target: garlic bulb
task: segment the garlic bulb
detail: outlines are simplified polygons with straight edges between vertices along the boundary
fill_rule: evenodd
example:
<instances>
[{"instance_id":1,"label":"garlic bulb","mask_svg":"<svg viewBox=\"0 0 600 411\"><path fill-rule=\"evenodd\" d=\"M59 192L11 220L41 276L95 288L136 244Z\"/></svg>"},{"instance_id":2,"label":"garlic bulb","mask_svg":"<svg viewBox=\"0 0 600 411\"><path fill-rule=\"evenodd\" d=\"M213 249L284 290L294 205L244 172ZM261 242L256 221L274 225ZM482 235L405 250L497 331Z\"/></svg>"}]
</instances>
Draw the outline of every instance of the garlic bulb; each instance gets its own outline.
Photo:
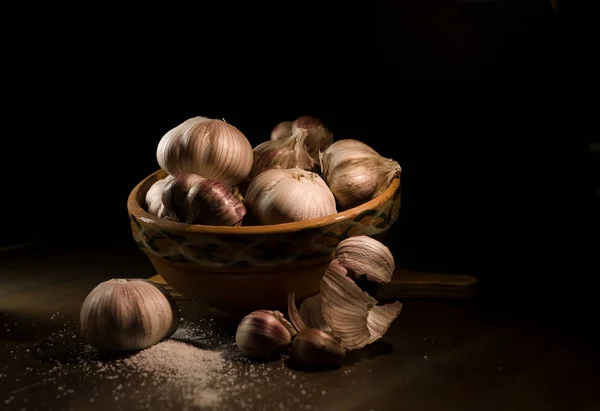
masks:
<instances>
[{"instance_id":1,"label":"garlic bulb","mask_svg":"<svg viewBox=\"0 0 600 411\"><path fill-rule=\"evenodd\" d=\"M292 127L293 121L282 121L275 126L272 130L270 136L270 140L277 140L286 138L291 136L292 132Z\"/></svg>"},{"instance_id":2,"label":"garlic bulb","mask_svg":"<svg viewBox=\"0 0 600 411\"><path fill-rule=\"evenodd\" d=\"M390 281L392 277L395 267L395 261L393 256L388 247L379 241L371 237L364 235L359 235L346 238L339 243L336 247L334 257L338 259L339 263L347 270L349 274L355 281L365 276L367 280L381 283Z\"/></svg>"},{"instance_id":3,"label":"garlic bulb","mask_svg":"<svg viewBox=\"0 0 600 411\"><path fill-rule=\"evenodd\" d=\"M298 332L299 333L293 338L290 354L290 359L294 366L300 368L314 370L321 370L338 368L345 357L346 351L338 341L328 333L315 328L306 328Z\"/></svg>"},{"instance_id":4,"label":"garlic bulb","mask_svg":"<svg viewBox=\"0 0 600 411\"><path fill-rule=\"evenodd\" d=\"M275 224L306 220L308 219L327 216L336 213L335 199L325 182L318 174L297 168L290 169L273 169L267 170L258 175L250 182L246 194L246 203L258 221L262 224Z\"/></svg>"},{"instance_id":5,"label":"garlic bulb","mask_svg":"<svg viewBox=\"0 0 600 411\"><path fill-rule=\"evenodd\" d=\"M169 175L164 178L155 182L149 189L146 194L145 198L145 202L148 212L156 216L162 215L164 212L164 208L162 202L162 194L164 187L173 177L172 175Z\"/></svg>"},{"instance_id":6,"label":"garlic bulb","mask_svg":"<svg viewBox=\"0 0 600 411\"><path fill-rule=\"evenodd\" d=\"M129 351L147 348L172 335L176 330L179 324L179 311L174 299L162 286L145 279L132 279L118 278L105 281L96 286L85 299L80 310L80 325L84 338L93 346L100 350L109 351Z\"/></svg>"},{"instance_id":7,"label":"garlic bulb","mask_svg":"<svg viewBox=\"0 0 600 411\"><path fill-rule=\"evenodd\" d=\"M293 121L292 126L292 134L297 128L302 128L308 130L308 136L305 143L306 150L315 162L319 163L320 159L320 154L324 152L333 142L334 138L331 132L320 119L312 116L300 116Z\"/></svg>"},{"instance_id":8,"label":"garlic bulb","mask_svg":"<svg viewBox=\"0 0 600 411\"><path fill-rule=\"evenodd\" d=\"M233 186L246 179L252 167L253 155L251 144L244 134L234 126L221 120L197 116L187 120L170 130L161 138L156 152L157 160L161 168L169 174L197 174L210 179L214 179L228 185Z\"/></svg>"},{"instance_id":9,"label":"garlic bulb","mask_svg":"<svg viewBox=\"0 0 600 411\"><path fill-rule=\"evenodd\" d=\"M293 293L288 294L288 314L293 325L300 331L310 327L319 329L331 335L347 350L359 349L381 338L387 331L402 309L402 304L398 301L378 306L378 301L365 292L349 277L346 269L340 264L338 259L333 259L327 268L320 284L320 293L304 301L298 310L295 305Z\"/></svg>"},{"instance_id":10,"label":"garlic bulb","mask_svg":"<svg viewBox=\"0 0 600 411\"><path fill-rule=\"evenodd\" d=\"M163 212L160 216L164 218L188 224L197 224L227 226L238 225L242 220L247 210L239 196L228 186L214 179L208 179L195 174L178 174L164 185L162 194Z\"/></svg>"},{"instance_id":11,"label":"garlic bulb","mask_svg":"<svg viewBox=\"0 0 600 411\"><path fill-rule=\"evenodd\" d=\"M383 157L368 145L360 141L351 139L343 139L335 142L329 146L321 156L322 175L335 197L339 208L345 210L359 205L376 197L386 189L394 178L400 176L401 168L397 161Z\"/></svg>"},{"instance_id":12,"label":"garlic bulb","mask_svg":"<svg viewBox=\"0 0 600 411\"><path fill-rule=\"evenodd\" d=\"M253 150L254 156L253 165L249 176L252 178L264 171L270 169L279 169L300 168L304 170L317 172L320 171L320 163L313 160L305 148L305 141L308 136L308 131L305 129L296 128L292 135L285 139L271 140L265 141L256 146Z\"/></svg>"},{"instance_id":13,"label":"garlic bulb","mask_svg":"<svg viewBox=\"0 0 600 411\"><path fill-rule=\"evenodd\" d=\"M290 344L292 339L297 333L293 326L286 319L280 311L258 310L250 313L243 318L238 325L236 332L235 339L236 344L242 355L250 359L258 360L261 359L271 359L281 354Z\"/></svg>"}]
</instances>

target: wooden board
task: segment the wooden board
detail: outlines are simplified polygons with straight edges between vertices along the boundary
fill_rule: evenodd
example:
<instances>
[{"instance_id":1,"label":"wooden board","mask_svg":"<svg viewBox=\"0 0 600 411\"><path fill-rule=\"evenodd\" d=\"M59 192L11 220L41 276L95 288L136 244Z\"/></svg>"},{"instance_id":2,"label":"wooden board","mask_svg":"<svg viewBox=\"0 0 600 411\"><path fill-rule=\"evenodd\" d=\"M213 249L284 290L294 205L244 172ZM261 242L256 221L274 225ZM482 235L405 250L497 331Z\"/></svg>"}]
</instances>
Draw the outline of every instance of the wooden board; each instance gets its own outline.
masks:
<instances>
[{"instance_id":1,"label":"wooden board","mask_svg":"<svg viewBox=\"0 0 600 411\"><path fill-rule=\"evenodd\" d=\"M474 276L462 274L448 274L421 272L399 269L397 269L394 273L391 283L382 284L369 292L373 297L380 300L410 298L467 298L476 294L478 286L478 279ZM150 279L162 285L177 299L184 299L186 298L169 286L161 276L158 274L150 278Z\"/></svg>"}]
</instances>

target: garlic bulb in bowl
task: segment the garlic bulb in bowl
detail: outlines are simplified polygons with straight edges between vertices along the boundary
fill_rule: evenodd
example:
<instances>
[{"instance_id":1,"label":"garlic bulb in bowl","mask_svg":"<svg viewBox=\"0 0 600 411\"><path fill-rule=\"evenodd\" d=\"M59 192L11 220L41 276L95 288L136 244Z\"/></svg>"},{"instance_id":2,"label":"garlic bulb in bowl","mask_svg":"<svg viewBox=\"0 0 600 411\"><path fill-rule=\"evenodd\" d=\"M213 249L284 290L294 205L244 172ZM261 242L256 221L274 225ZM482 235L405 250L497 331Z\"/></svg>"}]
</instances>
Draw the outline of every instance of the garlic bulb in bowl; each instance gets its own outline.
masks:
<instances>
[{"instance_id":1,"label":"garlic bulb in bowl","mask_svg":"<svg viewBox=\"0 0 600 411\"><path fill-rule=\"evenodd\" d=\"M245 198L247 206L261 224L276 224L307 220L337 213L335 198L326 183L318 174L298 168L288 169L270 169L265 171L253 178L248 187Z\"/></svg>"},{"instance_id":2,"label":"garlic bulb in bowl","mask_svg":"<svg viewBox=\"0 0 600 411\"><path fill-rule=\"evenodd\" d=\"M197 116L187 120L170 130L162 137L158 145L156 155L160 167L169 174L197 174L203 177L220 181L225 184L233 186L246 179L252 167L253 155L251 144L245 135L236 127L221 120Z\"/></svg>"},{"instance_id":3,"label":"garlic bulb in bowl","mask_svg":"<svg viewBox=\"0 0 600 411\"><path fill-rule=\"evenodd\" d=\"M251 179L267 169L277 169L300 168L307 171L320 172L320 163L312 158L308 152L305 143L308 136L308 130L300 128L296 128L292 134L285 138L267 140L257 145L253 150L254 156L253 165L250 174Z\"/></svg>"},{"instance_id":4,"label":"garlic bulb in bowl","mask_svg":"<svg viewBox=\"0 0 600 411\"><path fill-rule=\"evenodd\" d=\"M401 168L397 161L382 156L367 144L355 139L343 139L336 141L328 147L321 156L321 163L323 178L329 186L335 197L339 208L345 210L362 204L376 197L386 189L394 178L400 176Z\"/></svg>"}]
</instances>

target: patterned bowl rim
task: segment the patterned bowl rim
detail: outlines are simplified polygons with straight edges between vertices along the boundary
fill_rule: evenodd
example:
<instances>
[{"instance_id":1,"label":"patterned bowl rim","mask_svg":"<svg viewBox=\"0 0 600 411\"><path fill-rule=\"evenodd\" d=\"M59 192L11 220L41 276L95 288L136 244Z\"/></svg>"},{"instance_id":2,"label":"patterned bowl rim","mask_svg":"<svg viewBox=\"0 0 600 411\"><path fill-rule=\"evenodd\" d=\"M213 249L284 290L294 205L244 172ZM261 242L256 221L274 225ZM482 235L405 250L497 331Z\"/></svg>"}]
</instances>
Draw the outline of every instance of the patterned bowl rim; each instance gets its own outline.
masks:
<instances>
[{"instance_id":1,"label":"patterned bowl rim","mask_svg":"<svg viewBox=\"0 0 600 411\"><path fill-rule=\"evenodd\" d=\"M245 235L277 234L288 233L309 229L314 229L327 226L351 219L364 212L378 208L381 204L391 200L400 188L400 176L394 178L386 190L378 196L371 200L353 208L327 216L296 222L268 225L238 226L234 227L228 226L193 225L165 220L147 212L137 200L145 198L146 192L141 192L143 186L150 179L164 173L161 168L149 175L137 184L130 193L127 204L129 213L142 224L149 224L160 230L175 233Z\"/></svg>"}]
</instances>

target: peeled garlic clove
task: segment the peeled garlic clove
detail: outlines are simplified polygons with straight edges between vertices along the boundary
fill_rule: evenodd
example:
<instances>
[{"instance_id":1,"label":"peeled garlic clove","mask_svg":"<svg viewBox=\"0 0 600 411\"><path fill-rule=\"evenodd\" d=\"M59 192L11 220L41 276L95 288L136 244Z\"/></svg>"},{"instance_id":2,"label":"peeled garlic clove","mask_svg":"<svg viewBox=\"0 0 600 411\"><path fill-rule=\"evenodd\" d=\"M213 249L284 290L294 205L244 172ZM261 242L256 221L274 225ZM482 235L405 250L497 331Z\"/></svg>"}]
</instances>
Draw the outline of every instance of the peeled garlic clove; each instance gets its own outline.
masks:
<instances>
[{"instance_id":1,"label":"peeled garlic clove","mask_svg":"<svg viewBox=\"0 0 600 411\"><path fill-rule=\"evenodd\" d=\"M308 136L305 142L305 146L306 150L313 160L318 163L320 162L320 153L324 152L333 142L334 138L331 132L320 119L312 116L300 116L294 120L291 127L292 129L292 133L299 128L306 129L308 132Z\"/></svg>"},{"instance_id":2,"label":"peeled garlic clove","mask_svg":"<svg viewBox=\"0 0 600 411\"><path fill-rule=\"evenodd\" d=\"M282 121L275 126L272 130L270 136L270 140L275 140L284 139L292 135L292 127L293 121Z\"/></svg>"},{"instance_id":3,"label":"peeled garlic clove","mask_svg":"<svg viewBox=\"0 0 600 411\"><path fill-rule=\"evenodd\" d=\"M355 281L363 277L370 281L381 283L390 281L392 277L395 267L395 261L393 256L388 247L379 241L371 237L364 235L359 235L346 238L339 243L335 250L334 256L344 268L348 271L348 275Z\"/></svg>"},{"instance_id":4,"label":"peeled garlic clove","mask_svg":"<svg viewBox=\"0 0 600 411\"><path fill-rule=\"evenodd\" d=\"M289 138L283 139L265 141L256 146L253 150L254 158L250 176L252 178L264 171L270 169L281 169L298 168L309 171L316 171L320 170L320 163L313 160L305 148L305 141L308 136L308 130L297 128Z\"/></svg>"},{"instance_id":5,"label":"peeled garlic clove","mask_svg":"<svg viewBox=\"0 0 600 411\"><path fill-rule=\"evenodd\" d=\"M280 355L290 345L292 338L296 333L293 327L284 317L280 311L258 310L250 313L243 318L238 325L236 332L235 339L236 344L242 355L250 359L257 360L271 359Z\"/></svg>"},{"instance_id":6,"label":"peeled garlic clove","mask_svg":"<svg viewBox=\"0 0 600 411\"><path fill-rule=\"evenodd\" d=\"M156 155L159 166L169 174L197 174L210 179L214 179L231 186L236 185L247 178L252 167L253 155L251 144L244 134L234 126L221 120L197 116L187 120L165 133L158 144Z\"/></svg>"},{"instance_id":7,"label":"peeled garlic clove","mask_svg":"<svg viewBox=\"0 0 600 411\"><path fill-rule=\"evenodd\" d=\"M360 141L351 139L344 139L333 142L321 156L321 165L323 178L327 183L335 197L339 208L345 210L362 204L376 197L386 189L394 178L400 176L401 168L397 161L383 157L368 145Z\"/></svg>"},{"instance_id":8,"label":"peeled garlic clove","mask_svg":"<svg viewBox=\"0 0 600 411\"><path fill-rule=\"evenodd\" d=\"M307 220L313 218L328 216L337 212L334 196L325 182L318 174L297 168L290 169L273 169L267 170L258 175L250 182L246 194L246 204L261 224L276 224Z\"/></svg>"},{"instance_id":9,"label":"peeled garlic clove","mask_svg":"<svg viewBox=\"0 0 600 411\"><path fill-rule=\"evenodd\" d=\"M227 226L233 226L240 223L247 211L245 206L238 193L228 186L214 179L207 179L194 174L178 174L169 182L165 185L162 195L165 218L188 224L197 224Z\"/></svg>"},{"instance_id":10,"label":"peeled garlic clove","mask_svg":"<svg viewBox=\"0 0 600 411\"><path fill-rule=\"evenodd\" d=\"M148 212L153 215L158 216L161 212L161 208L163 208L162 198L162 194L164 187L169 181L173 179L173 176L169 175L164 178L155 182L149 189L145 197L145 202Z\"/></svg>"},{"instance_id":11,"label":"peeled garlic clove","mask_svg":"<svg viewBox=\"0 0 600 411\"><path fill-rule=\"evenodd\" d=\"M160 285L144 279L133 279L120 278L109 280L101 283L92 290L85 299L80 310L80 324L83 335L89 344L100 350L109 351L129 351L147 348L172 335L176 330L179 324L179 311L173 297Z\"/></svg>"},{"instance_id":12,"label":"peeled garlic clove","mask_svg":"<svg viewBox=\"0 0 600 411\"><path fill-rule=\"evenodd\" d=\"M293 361L294 365L302 368L320 370L338 368L345 357L346 351L338 341L332 336L326 332L313 328L305 328L298 333L293 340L290 355L290 360Z\"/></svg>"},{"instance_id":13,"label":"peeled garlic clove","mask_svg":"<svg viewBox=\"0 0 600 411\"><path fill-rule=\"evenodd\" d=\"M347 271L336 258L330 262L321 281L320 290L322 314L326 322L331 328L332 334L339 339L341 345L350 350L361 348L381 338L389 328L391 324L398 316L403 306L399 301L378 306L378 301L360 289L356 283L347 275Z\"/></svg>"}]
</instances>

